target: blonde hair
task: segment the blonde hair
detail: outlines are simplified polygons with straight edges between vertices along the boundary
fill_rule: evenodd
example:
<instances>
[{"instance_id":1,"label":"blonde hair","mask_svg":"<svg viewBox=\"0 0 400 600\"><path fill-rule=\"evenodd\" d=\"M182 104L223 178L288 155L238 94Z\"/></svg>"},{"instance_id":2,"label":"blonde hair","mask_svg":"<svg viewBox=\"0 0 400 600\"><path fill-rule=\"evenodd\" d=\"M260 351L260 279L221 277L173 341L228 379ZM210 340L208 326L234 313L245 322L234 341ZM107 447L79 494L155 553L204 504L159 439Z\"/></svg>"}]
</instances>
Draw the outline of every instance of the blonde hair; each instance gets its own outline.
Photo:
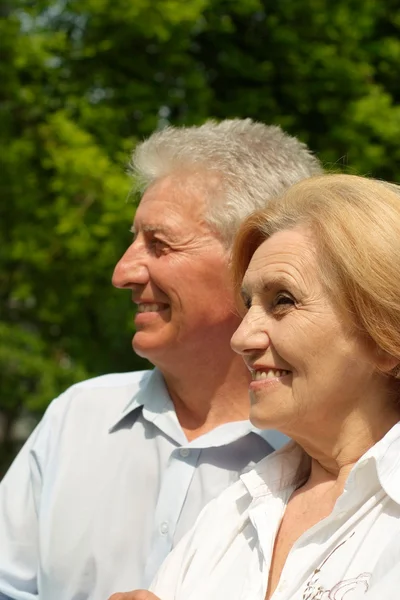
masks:
<instances>
[{"instance_id":1,"label":"blonde hair","mask_svg":"<svg viewBox=\"0 0 400 600\"><path fill-rule=\"evenodd\" d=\"M139 187L143 190L159 179L174 174L193 172L205 177L215 174L219 184L215 186L210 186L206 219L210 226L218 232L228 248L230 247L240 223L252 212L265 206L269 199L281 194L289 187L300 180L323 172L320 163L304 143L286 133L278 126L267 125L247 119L227 119L218 123L211 120L200 126L168 127L151 135L148 139L137 145L131 159L130 170Z\"/></svg>"},{"instance_id":2,"label":"blonde hair","mask_svg":"<svg viewBox=\"0 0 400 600\"><path fill-rule=\"evenodd\" d=\"M369 336L379 348L400 360L400 188L393 184L351 175L323 175L299 182L263 210L253 214L240 227L234 245L232 265L236 287L240 287L245 272L255 250L267 239L276 232L303 225L310 229L316 242L319 267L323 282L338 305L349 314L354 326Z\"/></svg>"}]
</instances>

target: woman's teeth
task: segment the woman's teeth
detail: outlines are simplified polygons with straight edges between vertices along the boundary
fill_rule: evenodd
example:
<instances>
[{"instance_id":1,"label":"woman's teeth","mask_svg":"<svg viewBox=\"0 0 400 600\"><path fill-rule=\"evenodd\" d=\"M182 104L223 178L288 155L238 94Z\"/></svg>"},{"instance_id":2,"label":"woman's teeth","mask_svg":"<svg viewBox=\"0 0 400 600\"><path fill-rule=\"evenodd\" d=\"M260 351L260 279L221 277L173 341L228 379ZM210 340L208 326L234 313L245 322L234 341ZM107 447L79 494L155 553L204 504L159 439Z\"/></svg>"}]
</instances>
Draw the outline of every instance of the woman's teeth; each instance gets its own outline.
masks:
<instances>
[{"instance_id":1,"label":"woman's teeth","mask_svg":"<svg viewBox=\"0 0 400 600\"><path fill-rule=\"evenodd\" d=\"M266 379L270 379L279 378L287 375L291 372L286 370L280 370L269 369L265 370L260 370L254 371L252 372L253 378L253 380L257 381Z\"/></svg>"}]
</instances>

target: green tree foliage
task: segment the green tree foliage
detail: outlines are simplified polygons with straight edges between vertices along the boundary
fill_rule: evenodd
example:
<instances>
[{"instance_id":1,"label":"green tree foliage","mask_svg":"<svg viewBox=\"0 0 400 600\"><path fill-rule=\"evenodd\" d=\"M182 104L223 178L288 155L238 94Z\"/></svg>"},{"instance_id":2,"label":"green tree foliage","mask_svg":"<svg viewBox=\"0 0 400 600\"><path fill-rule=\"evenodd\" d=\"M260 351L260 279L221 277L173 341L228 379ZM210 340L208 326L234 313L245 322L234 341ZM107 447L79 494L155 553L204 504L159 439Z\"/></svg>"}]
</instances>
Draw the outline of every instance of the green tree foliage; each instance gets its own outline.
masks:
<instances>
[{"instance_id":1,"label":"green tree foliage","mask_svg":"<svg viewBox=\"0 0 400 600\"><path fill-rule=\"evenodd\" d=\"M278 123L307 142L329 167L400 181L400 34L400 8L398 0L278 0L36 0L0 0L0 39L2 59L0 63L1 198L0 207L0 411L3 421L3 455L13 453L13 430L18 419L27 413L39 416L51 399L74 381L103 372L127 370L144 366L131 352L132 310L129 294L111 289L110 280L115 261L129 242L129 225L135 210L125 166L136 141L164 125L198 123L207 118L250 117L269 123Z\"/></svg>"}]
</instances>

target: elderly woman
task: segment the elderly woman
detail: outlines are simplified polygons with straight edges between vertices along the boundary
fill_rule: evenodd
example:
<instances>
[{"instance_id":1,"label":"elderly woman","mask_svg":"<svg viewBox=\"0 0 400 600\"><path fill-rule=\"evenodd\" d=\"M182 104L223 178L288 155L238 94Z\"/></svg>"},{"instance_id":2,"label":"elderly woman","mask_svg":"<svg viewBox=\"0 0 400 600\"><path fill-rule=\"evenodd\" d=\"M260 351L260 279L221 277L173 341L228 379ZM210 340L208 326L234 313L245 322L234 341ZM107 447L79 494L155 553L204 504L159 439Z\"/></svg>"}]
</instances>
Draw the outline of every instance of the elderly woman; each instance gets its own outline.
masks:
<instances>
[{"instance_id":1,"label":"elderly woman","mask_svg":"<svg viewBox=\"0 0 400 600\"><path fill-rule=\"evenodd\" d=\"M306 180L292 187L282 198L250 217L238 232L233 258L234 276L246 311L241 325L232 338L232 347L241 354L252 375L250 420L258 427L279 429L294 441L265 459L205 508L192 531L186 536L164 564L151 590L163 600L357 600L370 597L388 600L400 597L400 562L394 562L391 548L399 549L400 527L400 336L400 196L395 186L348 175L327 175ZM378 593L381 581L385 587L384 597Z\"/></svg>"}]
</instances>

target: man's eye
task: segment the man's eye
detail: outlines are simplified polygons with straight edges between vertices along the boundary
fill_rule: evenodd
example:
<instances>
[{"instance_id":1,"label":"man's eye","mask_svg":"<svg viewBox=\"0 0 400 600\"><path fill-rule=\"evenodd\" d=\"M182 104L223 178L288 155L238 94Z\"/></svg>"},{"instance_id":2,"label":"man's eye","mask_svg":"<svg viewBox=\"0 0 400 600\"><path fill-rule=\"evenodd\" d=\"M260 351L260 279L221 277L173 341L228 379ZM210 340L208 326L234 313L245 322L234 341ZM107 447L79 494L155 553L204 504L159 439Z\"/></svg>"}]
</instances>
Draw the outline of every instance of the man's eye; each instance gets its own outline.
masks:
<instances>
[{"instance_id":1,"label":"man's eye","mask_svg":"<svg viewBox=\"0 0 400 600\"><path fill-rule=\"evenodd\" d=\"M166 243L162 241L157 239L153 239L151 242L151 246L157 255L159 256L166 253L167 252L169 247Z\"/></svg>"}]
</instances>

